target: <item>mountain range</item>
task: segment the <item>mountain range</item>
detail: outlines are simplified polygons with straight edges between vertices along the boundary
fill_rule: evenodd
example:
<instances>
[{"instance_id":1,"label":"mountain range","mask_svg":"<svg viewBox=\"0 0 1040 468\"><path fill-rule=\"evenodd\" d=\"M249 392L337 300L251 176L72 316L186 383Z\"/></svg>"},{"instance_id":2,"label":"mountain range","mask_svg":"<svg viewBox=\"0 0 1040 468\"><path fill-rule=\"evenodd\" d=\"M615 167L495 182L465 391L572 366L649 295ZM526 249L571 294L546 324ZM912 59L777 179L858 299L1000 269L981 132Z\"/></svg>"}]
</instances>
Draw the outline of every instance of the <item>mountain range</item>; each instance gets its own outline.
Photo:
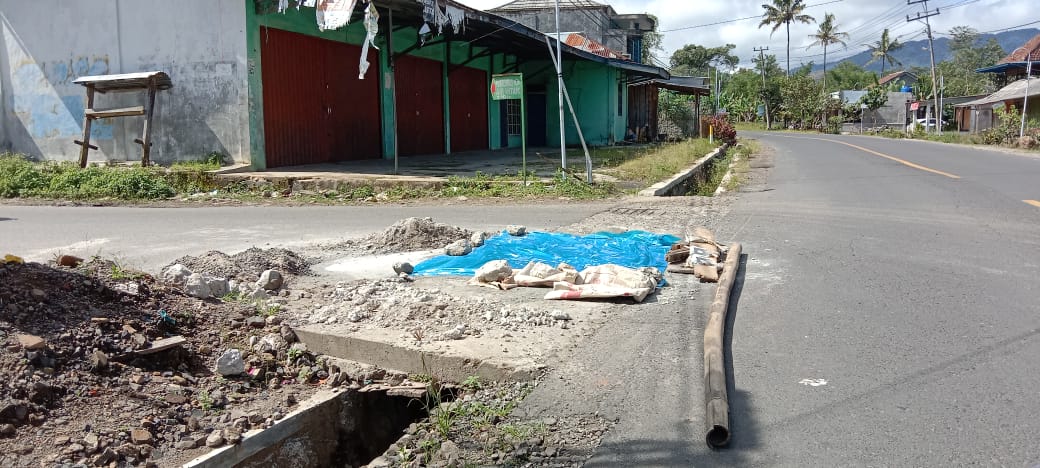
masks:
<instances>
[{"instance_id":1,"label":"mountain range","mask_svg":"<svg viewBox=\"0 0 1040 468\"><path fill-rule=\"evenodd\" d=\"M892 54L903 65L894 67L886 64L886 72L893 70L909 69L914 66L929 68L930 63L927 39L906 42L903 47ZM980 34L980 41L985 42L994 37L1006 53L1010 53L1040 33L1037 28L1012 30L995 34ZM866 50L837 62L826 64L829 70L839 63L848 61L856 65L862 66L869 71L880 72L881 68L880 61L865 65L871 58L870 50ZM937 37L934 41L936 64L953 57L949 47L949 39L945 37ZM815 63L812 69L814 73L823 69L822 63ZM782 56L777 58L782 60Z\"/></svg>"}]
</instances>

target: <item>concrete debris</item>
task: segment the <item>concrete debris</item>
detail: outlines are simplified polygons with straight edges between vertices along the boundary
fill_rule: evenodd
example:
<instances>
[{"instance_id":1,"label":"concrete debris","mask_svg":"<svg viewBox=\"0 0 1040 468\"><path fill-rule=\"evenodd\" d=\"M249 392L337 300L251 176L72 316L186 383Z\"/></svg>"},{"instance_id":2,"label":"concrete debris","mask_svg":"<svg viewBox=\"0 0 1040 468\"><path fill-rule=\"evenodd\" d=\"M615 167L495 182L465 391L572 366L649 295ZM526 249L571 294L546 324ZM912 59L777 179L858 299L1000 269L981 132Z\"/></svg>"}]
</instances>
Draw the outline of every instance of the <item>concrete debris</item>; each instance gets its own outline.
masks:
<instances>
[{"instance_id":1,"label":"concrete debris","mask_svg":"<svg viewBox=\"0 0 1040 468\"><path fill-rule=\"evenodd\" d=\"M505 281L513 275L513 270L506 260L495 260L487 263L476 270L473 280L478 282L489 283Z\"/></svg>"},{"instance_id":2,"label":"concrete debris","mask_svg":"<svg viewBox=\"0 0 1040 468\"><path fill-rule=\"evenodd\" d=\"M218 278L197 273L194 273L187 277L184 283L184 289L186 294L193 297L204 299L214 297L221 297L225 295L229 292L229 286L227 278Z\"/></svg>"},{"instance_id":3,"label":"concrete debris","mask_svg":"<svg viewBox=\"0 0 1040 468\"><path fill-rule=\"evenodd\" d=\"M262 272L256 283L256 286L264 290L277 290L281 288L284 280L283 275L278 270L269 269Z\"/></svg>"},{"instance_id":4,"label":"concrete debris","mask_svg":"<svg viewBox=\"0 0 1040 468\"><path fill-rule=\"evenodd\" d=\"M40 350L46 348L47 345L46 340L38 336L25 334L18 334L16 338L21 347L27 350Z\"/></svg>"},{"instance_id":5,"label":"concrete debris","mask_svg":"<svg viewBox=\"0 0 1040 468\"><path fill-rule=\"evenodd\" d=\"M245 371L245 363L243 359L241 351L234 349L229 349L222 354L216 363L216 372L223 376L231 376L243 374Z\"/></svg>"},{"instance_id":6,"label":"concrete debris","mask_svg":"<svg viewBox=\"0 0 1040 468\"><path fill-rule=\"evenodd\" d=\"M163 282L174 286L183 287L188 278L194 273L184 265L180 264L175 264L167 267L162 271L161 277Z\"/></svg>"},{"instance_id":7,"label":"concrete debris","mask_svg":"<svg viewBox=\"0 0 1040 468\"><path fill-rule=\"evenodd\" d=\"M465 229L441 223L437 223L431 218L417 218L413 217L400 220L381 232L364 238L344 242L343 246L352 246L363 252L375 254L437 249L457 240L469 238L473 233Z\"/></svg>"},{"instance_id":8,"label":"concrete debris","mask_svg":"<svg viewBox=\"0 0 1040 468\"><path fill-rule=\"evenodd\" d=\"M84 259L75 256L69 255L61 255L56 259L56 263L60 266L72 268L78 267L83 263Z\"/></svg>"},{"instance_id":9,"label":"concrete debris","mask_svg":"<svg viewBox=\"0 0 1040 468\"><path fill-rule=\"evenodd\" d=\"M206 446L212 448L216 448L224 445L225 441L221 431L214 431L206 438L205 443Z\"/></svg>"},{"instance_id":10,"label":"concrete debris","mask_svg":"<svg viewBox=\"0 0 1040 468\"><path fill-rule=\"evenodd\" d=\"M506 227L507 233L512 236L522 236L526 235L527 231L526 227L522 225L510 225Z\"/></svg>"},{"instance_id":11,"label":"concrete debris","mask_svg":"<svg viewBox=\"0 0 1040 468\"><path fill-rule=\"evenodd\" d=\"M470 238L470 243L475 247L479 247L483 245L487 239L487 235L483 232L474 232Z\"/></svg>"},{"instance_id":12,"label":"concrete debris","mask_svg":"<svg viewBox=\"0 0 1040 468\"><path fill-rule=\"evenodd\" d=\"M445 254L451 256L463 256L469 254L472 250L472 246L468 239L461 239L450 244L444 248Z\"/></svg>"},{"instance_id":13,"label":"concrete debris","mask_svg":"<svg viewBox=\"0 0 1040 468\"><path fill-rule=\"evenodd\" d=\"M566 321L571 320L571 316L567 313L557 309L550 312L554 320L561 320Z\"/></svg>"},{"instance_id":14,"label":"concrete debris","mask_svg":"<svg viewBox=\"0 0 1040 468\"><path fill-rule=\"evenodd\" d=\"M259 353L264 353L266 352L276 354L280 351L288 347L288 343L278 334L268 334L259 340L257 344L254 346L254 350Z\"/></svg>"}]
</instances>

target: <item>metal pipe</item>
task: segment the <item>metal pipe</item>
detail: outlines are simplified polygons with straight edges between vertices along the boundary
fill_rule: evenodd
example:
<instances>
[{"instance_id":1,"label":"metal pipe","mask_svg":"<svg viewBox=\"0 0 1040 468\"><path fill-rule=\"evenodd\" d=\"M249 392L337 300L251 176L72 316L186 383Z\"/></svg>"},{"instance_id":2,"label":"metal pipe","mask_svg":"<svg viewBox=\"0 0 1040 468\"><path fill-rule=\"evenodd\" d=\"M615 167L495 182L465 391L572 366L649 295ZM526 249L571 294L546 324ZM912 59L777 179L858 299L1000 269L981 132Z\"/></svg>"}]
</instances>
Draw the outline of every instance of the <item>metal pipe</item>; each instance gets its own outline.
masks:
<instances>
[{"instance_id":1,"label":"metal pipe","mask_svg":"<svg viewBox=\"0 0 1040 468\"><path fill-rule=\"evenodd\" d=\"M1024 136L1027 106L1029 94L1029 89L1031 74L1032 61L1027 53L1027 61L1026 77L1025 94L1023 100L1020 129L1020 139Z\"/></svg>"},{"instance_id":2,"label":"metal pipe","mask_svg":"<svg viewBox=\"0 0 1040 468\"><path fill-rule=\"evenodd\" d=\"M566 141L565 136L564 99L564 93L563 89L564 85L562 67L562 43L560 25L560 11L559 0L555 1L555 15L557 43L557 48L556 55L559 59L557 62L558 90L558 100L560 133L561 165L565 170L567 166Z\"/></svg>"}]
</instances>

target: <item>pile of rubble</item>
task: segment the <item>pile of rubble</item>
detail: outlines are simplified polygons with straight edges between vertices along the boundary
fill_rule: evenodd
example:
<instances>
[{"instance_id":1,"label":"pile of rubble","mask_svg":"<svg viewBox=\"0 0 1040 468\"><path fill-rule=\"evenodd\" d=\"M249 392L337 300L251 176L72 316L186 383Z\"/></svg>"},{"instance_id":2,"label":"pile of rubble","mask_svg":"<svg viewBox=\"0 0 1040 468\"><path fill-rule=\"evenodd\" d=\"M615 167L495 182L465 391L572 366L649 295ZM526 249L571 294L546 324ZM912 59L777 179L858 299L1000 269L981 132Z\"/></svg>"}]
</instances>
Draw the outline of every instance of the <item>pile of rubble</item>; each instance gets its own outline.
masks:
<instances>
[{"instance_id":1,"label":"pile of rubble","mask_svg":"<svg viewBox=\"0 0 1040 468\"><path fill-rule=\"evenodd\" d=\"M421 218L412 217L400 220L378 233L357 239L350 239L330 247L368 254L379 254L438 249L463 240L472 245L479 238L482 244L485 234L446 224L435 222L431 217Z\"/></svg>"},{"instance_id":2,"label":"pile of rubble","mask_svg":"<svg viewBox=\"0 0 1040 468\"><path fill-rule=\"evenodd\" d=\"M290 327L281 323L276 305L291 293L280 286L306 270L306 262L280 251L269 253L259 250L230 257L210 253L206 259L233 259L226 270L191 272L184 264L166 269L180 272L169 283L101 259L68 261L69 266L0 261L0 466L75 464L98 466L144 466L185 461L209 448L239 442L244 431L272 424L322 385L345 385L355 379L323 357L307 352ZM206 281L223 276L228 292ZM205 262L185 261L198 269Z\"/></svg>"},{"instance_id":3,"label":"pile of rubble","mask_svg":"<svg viewBox=\"0 0 1040 468\"><path fill-rule=\"evenodd\" d=\"M479 335L487 328L515 331L534 326L560 326L565 328L570 317L566 312L506 303L478 296L455 296L434 288L422 288L404 279L390 278L374 281L368 280L337 284L333 290L311 304L311 308L290 310L301 322L315 324L348 324L356 330L369 326L399 330L435 341L464 339L468 336Z\"/></svg>"}]
</instances>

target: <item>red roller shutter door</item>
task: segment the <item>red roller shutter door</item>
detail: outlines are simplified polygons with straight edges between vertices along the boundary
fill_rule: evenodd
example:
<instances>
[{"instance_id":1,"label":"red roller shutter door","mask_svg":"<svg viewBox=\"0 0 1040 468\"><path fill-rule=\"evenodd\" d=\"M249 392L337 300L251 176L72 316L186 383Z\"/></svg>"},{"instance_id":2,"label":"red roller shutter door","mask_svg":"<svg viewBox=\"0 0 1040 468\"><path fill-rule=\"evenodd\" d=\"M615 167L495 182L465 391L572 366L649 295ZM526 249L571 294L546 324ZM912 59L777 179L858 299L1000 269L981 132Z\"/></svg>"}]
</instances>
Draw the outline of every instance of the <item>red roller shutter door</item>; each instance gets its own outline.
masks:
<instances>
[{"instance_id":1,"label":"red roller shutter door","mask_svg":"<svg viewBox=\"0 0 1040 468\"><path fill-rule=\"evenodd\" d=\"M277 29L261 28L261 61L262 68L265 147L268 167L275 167L380 158L382 149L381 140L378 78L370 72L366 80L358 80L356 66L361 50L359 46L330 41ZM369 62L378 63L376 52L370 51Z\"/></svg>"},{"instance_id":2,"label":"red roller shutter door","mask_svg":"<svg viewBox=\"0 0 1040 468\"><path fill-rule=\"evenodd\" d=\"M407 55L395 59L395 70L398 87L397 103L398 142L400 155L405 156L444 153L444 133L442 67L440 62Z\"/></svg>"},{"instance_id":3,"label":"red roller shutter door","mask_svg":"<svg viewBox=\"0 0 1040 468\"><path fill-rule=\"evenodd\" d=\"M451 148L453 152L489 149L488 122L488 85L486 72L473 68L463 67L452 71L449 75L450 90L451 134Z\"/></svg>"}]
</instances>

